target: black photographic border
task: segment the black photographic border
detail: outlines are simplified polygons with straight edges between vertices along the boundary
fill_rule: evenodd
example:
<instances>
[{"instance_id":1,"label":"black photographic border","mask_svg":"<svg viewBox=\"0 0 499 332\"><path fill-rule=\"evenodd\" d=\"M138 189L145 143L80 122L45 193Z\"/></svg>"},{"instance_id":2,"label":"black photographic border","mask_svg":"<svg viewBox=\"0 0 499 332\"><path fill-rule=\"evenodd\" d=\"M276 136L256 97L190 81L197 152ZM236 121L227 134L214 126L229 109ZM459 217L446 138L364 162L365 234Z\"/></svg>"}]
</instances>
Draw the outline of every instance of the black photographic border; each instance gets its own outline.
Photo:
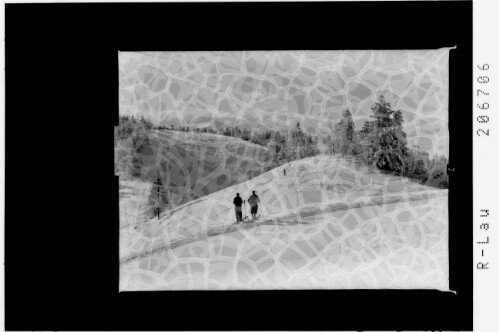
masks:
<instances>
[{"instance_id":1,"label":"black photographic border","mask_svg":"<svg viewBox=\"0 0 499 332\"><path fill-rule=\"evenodd\" d=\"M137 3L6 4L6 139L5 262L6 330L472 330L473 317L472 194L472 1L423 1L416 2L172 3ZM456 169L450 175L449 206L450 286L457 294L428 290L233 291L118 292L118 180L114 175L113 127L118 121L118 51L219 50L430 49L457 46L450 54L450 98L449 103L450 167Z\"/></svg>"}]
</instances>

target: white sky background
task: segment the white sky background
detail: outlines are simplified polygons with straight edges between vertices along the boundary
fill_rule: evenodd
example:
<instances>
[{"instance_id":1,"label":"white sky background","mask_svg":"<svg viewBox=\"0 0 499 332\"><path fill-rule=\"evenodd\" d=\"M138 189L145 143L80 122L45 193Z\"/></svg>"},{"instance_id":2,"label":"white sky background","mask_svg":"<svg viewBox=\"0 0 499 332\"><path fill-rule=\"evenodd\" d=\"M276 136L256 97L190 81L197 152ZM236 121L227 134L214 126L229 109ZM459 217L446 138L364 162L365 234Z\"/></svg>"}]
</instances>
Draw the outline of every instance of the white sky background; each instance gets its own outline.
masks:
<instances>
[{"instance_id":1,"label":"white sky background","mask_svg":"<svg viewBox=\"0 0 499 332\"><path fill-rule=\"evenodd\" d=\"M236 125L261 130L281 130L295 125L298 120L303 129L312 134L327 135L329 124L338 122L344 109L348 108L352 113L358 130L371 117L371 106L381 92L394 108L402 110L405 121L404 128L408 135L409 145L415 144L432 155L436 153L448 156L448 64L449 48L436 50L406 51L294 51L222 52L148 52L138 53L120 52L119 57L120 91L120 115L144 116L157 123L203 127L210 126L217 128Z\"/></svg>"}]
</instances>

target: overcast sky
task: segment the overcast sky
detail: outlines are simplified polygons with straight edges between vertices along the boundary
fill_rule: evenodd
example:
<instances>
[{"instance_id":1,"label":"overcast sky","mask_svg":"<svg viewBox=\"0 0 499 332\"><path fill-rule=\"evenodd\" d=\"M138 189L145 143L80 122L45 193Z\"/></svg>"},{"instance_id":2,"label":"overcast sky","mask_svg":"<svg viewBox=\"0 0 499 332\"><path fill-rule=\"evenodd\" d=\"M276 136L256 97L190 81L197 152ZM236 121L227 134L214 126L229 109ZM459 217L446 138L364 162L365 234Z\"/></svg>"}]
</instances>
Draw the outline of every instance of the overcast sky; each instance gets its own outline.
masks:
<instances>
[{"instance_id":1,"label":"overcast sky","mask_svg":"<svg viewBox=\"0 0 499 332\"><path fill-rule=\"evenodd\" d=\"M236 52L119 52L120 115L144 116L157 123L203 127L207 125L214 127L242 125L251 128L281 130L300 122L303 129L311 134L328 135L328 125L339 120L343 110L348 108L352 113L358 130L372 113L370 107L381 92L394 108L402 110L405 119L404 128L408 135L409 145L416 144L432 155L436 153L448 156L448 48L436 50L397 51L280 51Z\"/></svg>"}]
</instances>

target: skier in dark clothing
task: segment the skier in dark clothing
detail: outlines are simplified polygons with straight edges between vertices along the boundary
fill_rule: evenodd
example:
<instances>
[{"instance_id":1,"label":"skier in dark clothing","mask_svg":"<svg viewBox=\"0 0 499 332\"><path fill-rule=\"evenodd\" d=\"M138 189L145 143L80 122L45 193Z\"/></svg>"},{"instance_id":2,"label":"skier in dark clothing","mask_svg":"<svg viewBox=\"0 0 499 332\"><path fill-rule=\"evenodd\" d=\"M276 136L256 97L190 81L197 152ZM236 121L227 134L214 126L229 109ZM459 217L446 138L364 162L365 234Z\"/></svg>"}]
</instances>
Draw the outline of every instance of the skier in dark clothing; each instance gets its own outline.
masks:
<instances>
[{"instance_id":1,"label":"skier in dark clothing","mask_svg":"<svg viewBox=\"0 0 499 332\"><path fill-rule=\"evenodd\" d=\"M236 219L237 221L241 221L242 219L242 205L243 201L239 194L240 193L237 193L235 199L234 197L233 204L235 205Z\"/></svg>"},{"instance_id":2,"label":"skier in dark clothing","mask_svg":"<svg viewBox=\"0 0 499 332\"><path fill-rule=\"evenodd\" d=\"M259 197L256 195L255 191L253 191L251 196L248 199L248 203L250 204L251 208L252 220L255 220L258 210L258 204L260 201Z\"/></svg>"}]
</instances>

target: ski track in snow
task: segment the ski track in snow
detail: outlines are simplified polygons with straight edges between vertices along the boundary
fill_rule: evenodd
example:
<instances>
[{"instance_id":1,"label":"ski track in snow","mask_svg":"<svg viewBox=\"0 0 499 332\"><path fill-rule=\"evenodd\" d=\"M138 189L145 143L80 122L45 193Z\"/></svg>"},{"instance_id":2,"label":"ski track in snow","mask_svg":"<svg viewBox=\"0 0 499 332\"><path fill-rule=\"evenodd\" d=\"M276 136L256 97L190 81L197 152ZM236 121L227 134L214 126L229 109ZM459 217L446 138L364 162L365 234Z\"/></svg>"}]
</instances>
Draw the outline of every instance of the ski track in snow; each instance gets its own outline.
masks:
<instances>
[{"instance_id":1,"label":"ski track in snow","mask_svg":"<svg viewBox=\"0 0 499 332\"><path fill-rule=\"evenodd\" d=\"M148 251L129 255L120 260L120 264L126 264L149 256L158 253L177 248L181 246L212 237L243 230L247 230L266 225L271 225L292 226L300 224L310 224L307 222L300 221L300 219L322 214L345 210L403 202L412 201L423 200L446 195L446 191L438 190L432 190L422 193L411 193L407 196L393 195L373 195L371 200L367 202L363 201L353 203L349 205L342 203L334 203L326 205L324 208L316 207L307 207L303 208L298 211L273 219L263 217L257 222L242 222L242 223L213 227L206 232L174 240L167 245L163 245Z\"/></svg>"}]
</instances>

